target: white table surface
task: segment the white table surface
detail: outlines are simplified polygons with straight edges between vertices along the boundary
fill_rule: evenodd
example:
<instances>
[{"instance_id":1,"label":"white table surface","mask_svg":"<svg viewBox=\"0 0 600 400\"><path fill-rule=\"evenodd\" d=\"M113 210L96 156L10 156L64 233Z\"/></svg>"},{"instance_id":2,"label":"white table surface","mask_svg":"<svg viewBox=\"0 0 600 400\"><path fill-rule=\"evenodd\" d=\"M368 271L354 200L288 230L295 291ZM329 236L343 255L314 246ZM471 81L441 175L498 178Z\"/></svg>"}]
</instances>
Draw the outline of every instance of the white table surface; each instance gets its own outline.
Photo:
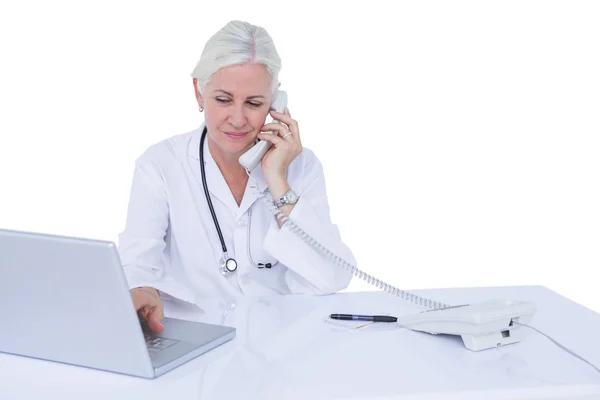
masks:
<instances>
[{"instance_id":1,"label":"white table surface","mask_svg":"<svg viewBox=\"0 0 600 400\"><path fill-rule=\"evenodd\" d=\"M350 323L336 324L325 322L325 317L331 313L353 313L403 315L420 311L418 307L382 292L358 292L319 297L295 296L246 299L226 305L216 302L205 307L204 311L194 308L183 309L167 303L169 316L234 326L238 329L235 339L154 380L150 380L0 353L0 399L303 399L600 399L600 374L589 365L565 352L543 336L531 329L521 343L478 352L468 351L458 336L434 335L406 330L395 324L375 324L355 330ZM505 298L536 301L538 309L531 324L600 368L600 346L597 340L600 329L600 315L542 286L520 286L515 287L469 288L418 290L413 292L451 304L461 304L493 298Z\"/></svg>"}]
</instances>

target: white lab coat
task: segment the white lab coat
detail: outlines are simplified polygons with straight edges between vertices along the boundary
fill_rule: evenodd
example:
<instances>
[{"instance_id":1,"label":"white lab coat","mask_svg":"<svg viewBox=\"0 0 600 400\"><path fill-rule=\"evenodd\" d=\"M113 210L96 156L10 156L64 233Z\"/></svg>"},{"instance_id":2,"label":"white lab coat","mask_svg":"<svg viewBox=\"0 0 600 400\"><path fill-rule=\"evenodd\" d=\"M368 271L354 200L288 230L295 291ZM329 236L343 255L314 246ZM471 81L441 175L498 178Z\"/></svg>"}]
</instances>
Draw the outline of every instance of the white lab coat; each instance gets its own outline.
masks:
<instances>
[{"instance_id":1,"label":"white lab coat","mask_svg":"<svg viewBox=\"0 0 600 400\"><path fill-rule=\"evenodd\" d=\"M207 185L229 255L237 260L238 269L231 277L225 277L219 272L218 263L223 254L218 235L204 194L199 163L199 145L204 123L197 130L171 137L150 147L136 160L125 229L119 236L119 253L130 288L148 286L156 288L164 296L200 305L203 300L219 298L231 300L243 295L258 296L274 294L330 294L347 287L351 278L350 274L284 226L280 230L272 215L255 193L250 179L240 206L236 202L208 148L207 139L204 144L204 157ZM286 174L289 185L300 197L290 216L305 231L344 260L356 265L352 253L342 241L336 225L331 224L322 165L311 150L304 148L302 152L290 165ZM250 240L251 256L255 263L280 263L270 269L259 269L251 265L247 252L248 211L251 207L252 214ZM272 200L260 166L250 173L258 183L260 190Z\"/></svg>"}]
</instances>

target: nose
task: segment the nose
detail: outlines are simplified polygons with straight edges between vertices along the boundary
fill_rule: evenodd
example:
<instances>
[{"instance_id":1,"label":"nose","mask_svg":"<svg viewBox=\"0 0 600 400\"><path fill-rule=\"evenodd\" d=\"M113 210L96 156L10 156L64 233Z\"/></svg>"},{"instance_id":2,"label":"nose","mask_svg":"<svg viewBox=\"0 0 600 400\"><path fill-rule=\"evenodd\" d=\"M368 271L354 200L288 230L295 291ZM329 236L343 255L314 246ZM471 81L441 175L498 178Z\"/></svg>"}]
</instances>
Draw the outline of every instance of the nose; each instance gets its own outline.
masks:
<instances>
[{"instance_id":1,"label":"nose","mask_svg":"<svg viewBox=\"0 0 600 400\"><path fill-rule=\"evenodd\" d=\"M231 108L231 112L229 116L228 121L230 125L235 128L242 128L246 124L247 118L245 114L244 105L242 104L240 105L235 105Z\"/></svg>"}]
</instances>

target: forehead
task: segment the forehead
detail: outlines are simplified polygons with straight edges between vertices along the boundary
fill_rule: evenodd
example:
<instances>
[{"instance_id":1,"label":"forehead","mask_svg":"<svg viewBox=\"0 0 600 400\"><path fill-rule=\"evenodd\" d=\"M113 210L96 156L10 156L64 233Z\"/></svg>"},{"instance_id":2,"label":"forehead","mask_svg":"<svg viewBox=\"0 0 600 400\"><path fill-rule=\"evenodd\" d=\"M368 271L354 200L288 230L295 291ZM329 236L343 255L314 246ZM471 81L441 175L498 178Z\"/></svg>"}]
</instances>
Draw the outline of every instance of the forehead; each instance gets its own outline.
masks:
<instances>
[{"instance_id":1,"label":"forehead","mask_svg":"<svg viewBox=\"0 0 600 400\"><path fill-rule=\"evenodd\" d=\"M222 68L213 75L208 86L211 91L219 89L224 90L231 93L235 96L239 95L243 96L262 95L267 96L270 91L271 77L264 65L258 64L244 64L225 67Z\"/></svg>"}]
</instances>

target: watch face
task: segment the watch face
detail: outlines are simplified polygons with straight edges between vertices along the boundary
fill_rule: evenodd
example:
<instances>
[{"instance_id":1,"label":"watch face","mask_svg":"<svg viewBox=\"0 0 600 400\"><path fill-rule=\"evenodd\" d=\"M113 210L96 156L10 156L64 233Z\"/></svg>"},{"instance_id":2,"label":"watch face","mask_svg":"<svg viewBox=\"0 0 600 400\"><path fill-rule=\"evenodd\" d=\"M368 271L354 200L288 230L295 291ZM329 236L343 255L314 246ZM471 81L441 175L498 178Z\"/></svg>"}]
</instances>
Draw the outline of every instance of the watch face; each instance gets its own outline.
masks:
<instances>
[{"instance_id":1,"label":"watch face","mask_svg":"<svg viewBox=\"0 0 600 400\"><path fill-rule=\"evenodd\" d=\"M290 190L287 194L286 192L286 196L285 196L289 203L295 203L298 199L298 197L295 192L294 192Z\"/></svg>"}]
</instances>

